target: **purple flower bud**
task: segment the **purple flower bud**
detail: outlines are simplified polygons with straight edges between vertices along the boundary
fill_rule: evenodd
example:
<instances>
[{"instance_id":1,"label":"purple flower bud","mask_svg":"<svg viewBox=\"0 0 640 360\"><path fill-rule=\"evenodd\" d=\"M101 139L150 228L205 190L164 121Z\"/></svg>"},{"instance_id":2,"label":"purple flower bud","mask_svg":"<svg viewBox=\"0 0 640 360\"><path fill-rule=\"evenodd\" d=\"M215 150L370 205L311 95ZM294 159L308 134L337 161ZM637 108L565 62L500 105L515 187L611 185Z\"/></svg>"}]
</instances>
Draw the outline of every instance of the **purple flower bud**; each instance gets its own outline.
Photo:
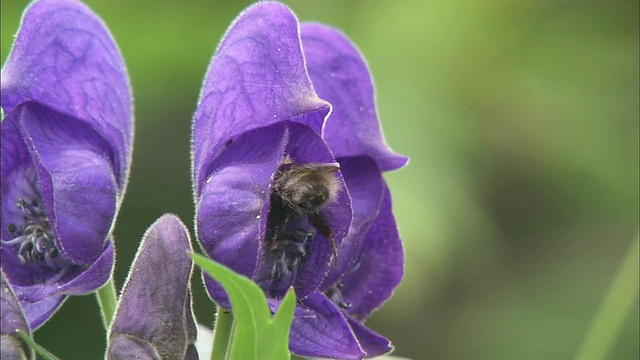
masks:
<instances>
[{"instance_id":1,"label":"purple flower bud","mask_svg":"<svg viewBox=\"0 0 640 360\"><path fill-rule=\"evenodd\" d=\"M190 241L186 227L175 215L168 214L161 217L146 231L139 248L122 292L110 331L107 359L199 359L194 344L196 337L196 327L191 303L190 280L192 269L192 262L187 253L191 251Z\"/></svg>"},{"instance_id":2,"label":"purple flower bud","mask_svg":"<svg viewBox=\"0 0 640 360\"><path fill-rule=\"evenodd\" d=\"M290 348L293 353L308 357L355 359L380 355L392 350L389 341L363 325L362 321L389 298L403 275L403 252L391 206L391 198L381 172L405 166L407 158L392 152L384 141L376 113L373 86L367 66L358 51L344 35L323 25L311 24L300 25L292 11L280 3L262 2L245 10L232 24L213 57L200 96L193 127L193 176L196 205L196 231L199 242L210 257L253 279L265 292L274 310L288 287L293 286L300 301L292 326ZM219 284L205 275L205 282L211 298L226 309L230 307L229 300Z\"/></svg>"},{"instance_id":3,"label":"purple flower bud","mask_svg":"<svg viewBox=\"0 0 640 360\"><path fill-rule=\"evenodd\" d=\"M69 295L90 293L103 285L112 274L114 255L111 233L126 187L131 157L133 129L131 93L125 66L119 51L105 25L88 7L74 0L40 0L32 3L26 10L12 50L2 70L1 89L1 104L5 117L1 123L2 157L1 174L2 178L1 197L2 208L1 237L2 268L16 293L31 328L35 329L47 320Z\"/></svg>"}]
</instances>

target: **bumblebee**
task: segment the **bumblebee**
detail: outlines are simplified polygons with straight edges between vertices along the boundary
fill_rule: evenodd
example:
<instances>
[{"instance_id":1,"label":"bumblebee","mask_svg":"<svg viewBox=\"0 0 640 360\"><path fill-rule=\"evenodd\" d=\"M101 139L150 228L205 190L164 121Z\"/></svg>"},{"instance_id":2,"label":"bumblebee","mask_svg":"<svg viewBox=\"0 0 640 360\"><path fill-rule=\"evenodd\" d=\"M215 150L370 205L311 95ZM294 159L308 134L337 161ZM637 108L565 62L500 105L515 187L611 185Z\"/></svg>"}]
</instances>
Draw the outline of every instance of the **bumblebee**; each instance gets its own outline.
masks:
<instances>
[{"instance_id":1,"label":"bumblebee","mask_svg":"<svg viewBox=\"0 0 640 360\"><path fill-rule=\"evenodd\" d=\"M267 220L267 227L264 244L265 254L265 259L272 263L270 270L270 280L267 287L269 291L279 293L284 290L294 282L298 268L307 252L307 245L314 239L316 232L327 238L332 246L334 258L337 254L337 247L333 238L331 229L327 221L320 213L323 208L335 200L340 190L340 185L335 173L340 168L338 163L295 163L287 155L276 174L271 187L270 202L270 209Z\"/></svg>"}]
</instances>

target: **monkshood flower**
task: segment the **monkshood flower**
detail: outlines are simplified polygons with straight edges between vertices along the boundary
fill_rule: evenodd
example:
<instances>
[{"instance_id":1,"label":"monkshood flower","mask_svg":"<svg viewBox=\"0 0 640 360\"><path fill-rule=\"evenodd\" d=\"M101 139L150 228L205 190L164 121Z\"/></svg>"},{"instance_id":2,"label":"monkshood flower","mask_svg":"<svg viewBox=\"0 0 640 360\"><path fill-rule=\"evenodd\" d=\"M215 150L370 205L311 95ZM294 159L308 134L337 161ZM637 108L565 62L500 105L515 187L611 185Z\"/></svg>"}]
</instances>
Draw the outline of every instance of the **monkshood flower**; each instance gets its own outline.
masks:
<instances>
[{"instance_id":1,"label":"monkshood flower","mask_svg":"<svg viewBox=\"0 0 640 360\"><path fill-rule=\"evenodd\" d=\"M5 116L1 124L1 200L2 206L1 235L1 266L21 305L31 329L35 329L50 317L68 295L83 294L96 290L110 278L115 256L110 234L126 188L131 157L133 128L131 93L125 66L119 51L104 23L86 6L74 0L40 0L32 3L25 12L12 50L2 70L1 83L1 105Z\"/></svg>"},{"instance_id":2,"label":"monkshood flower","mask_svg":"<svg viewBox=\"0 0 640 360\"><path fill-rule=\"evenodd\" d=\"M192 262L187 253L191 251L190 239L186 227L176 215L166 214L159 218L145 233L122 291L110 331L107 359L190 359L197 360L198 356L194 344L196 337L196 325L192 309L190 286L190 280L192 269Z\"/></svg>"},{"instance_id":3,"label":"monkshood flower","mask_svg":"<svg viewBox=\"0 0 640 360\"><path fill-rule=\"evenodd\" d=\"M207 73L194 119L193 132L193 178L196 207L196 233L201 246L210 257L251 278L263 288L273 310L291 285L300 301L295 313L290 340L290 351L301 356L348 359L377 356L392 351L389 341L361 323L390 296L403 275L403 252L392 211L390 193L380 173L404 166L408 159L392 152L384 141L376 113L373 87L369 72L360 54L344 35L325 26L314 24L299 25L292 11L280 3L262 2L247 9L232 24L216 51ZM205 283L211 298L224 308L230 309L229 300L219 284L205 275Z\"/></svg>"},{"instance_id":4,"label":"monkshood flower","mask_svg":"<svg viewBox=\"0 0 640 360\"><path fill-rule=\"evenodd\" d=\"M33 350L16 334L17 329L30 336L30 331L21 307L10 285L3 272L0 273L0 308L1 312L0 323L1 336L0 355L0 359L34 359Z\"/></svg>"}]
</instances>

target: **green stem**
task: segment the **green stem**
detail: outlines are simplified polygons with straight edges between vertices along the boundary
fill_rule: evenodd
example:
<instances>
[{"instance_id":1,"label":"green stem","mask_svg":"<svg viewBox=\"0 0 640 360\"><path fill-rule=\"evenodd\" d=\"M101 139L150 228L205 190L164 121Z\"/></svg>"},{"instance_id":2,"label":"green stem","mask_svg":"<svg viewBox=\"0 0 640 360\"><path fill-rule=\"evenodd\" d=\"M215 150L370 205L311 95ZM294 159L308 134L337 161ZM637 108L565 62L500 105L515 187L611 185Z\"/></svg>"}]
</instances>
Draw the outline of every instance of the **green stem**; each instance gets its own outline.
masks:
<instances>
[{"instance_id":1,"label":"green stem","mask_svg":"<svg viewBox=\"0 0 640 360\"><path fill-rule=\"evenodd\" d=\"M112 278L110 278L105 285L96 291L96 296L101 312L103 323L104 328L108 331L111 322L114 315L117 303L117 298L115 286Z\"/></svg>"},{"instance_id":2,"label":"green stem","mask_svg":"<svg viewBox=\"0 0 640 360\"><path fill-rule=\"evenodd\" d=\"M577 357L578 360L597 360L604 359L615 340L617 334L624 323L638 295L638 262L639 238L637 234L630 248L618 271L610 288L593 321Z\"/></svg>"},{"instance_id":3,"label":"green stem","mask_svg":"<svg viewBox=\"0 0 640 360\"><path fill-rule=\"evenodd\" d=\"M213 336L214 336L211 360L223 360L227 359L227 351L228 353L231 338L231 334L233 326L233 317L232 313L219 307L217 311Z\"/></svg>"}]
</instances>

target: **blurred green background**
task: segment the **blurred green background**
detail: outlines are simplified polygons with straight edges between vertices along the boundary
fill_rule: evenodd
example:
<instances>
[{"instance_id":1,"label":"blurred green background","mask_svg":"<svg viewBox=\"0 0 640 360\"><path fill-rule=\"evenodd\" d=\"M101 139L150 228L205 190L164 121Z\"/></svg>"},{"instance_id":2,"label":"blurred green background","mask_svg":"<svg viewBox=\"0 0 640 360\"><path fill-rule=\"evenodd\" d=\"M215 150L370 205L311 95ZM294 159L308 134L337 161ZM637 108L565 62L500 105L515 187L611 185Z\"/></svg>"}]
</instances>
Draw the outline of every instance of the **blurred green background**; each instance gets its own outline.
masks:
<instances>
[{"instance_id":1,"label":"blurred green background","mask_svg":"<svg viewBox=\"0 0 640 360\"><path fill-rule=\"evenodd\" d=\"M388 143L397 151L412 157L409 167L387 175L406 252L406 276L393 298L367 324L393 340L398 356L420 359L574 359L638 230L638 1L519 1L507 0L419 1L309 0L287 2L302 20L320 21L341 28L364 52L376 81L379 112ZM134 159L129 186L115 232L117 248L116 285L120 287L145 228L164 212L177 213L192 229L193 209L190 180L190 124L206 67L225 29L249 1L166 1L92 0L86 2L106 21L119 45L129 69L135 100L136 127ZM71 298L36 334L36 340L64 359L98 359L103 355L104 335L93 296ZM620 326L607 359L638 359L638 309L637 296ZM6 59L26 1L2 0L2 59ZM196 316L204 323L210 323L213 309L196 275L194 282ZM637 295L637 253L631 272Z\"/></svg>"}]
</instances>

